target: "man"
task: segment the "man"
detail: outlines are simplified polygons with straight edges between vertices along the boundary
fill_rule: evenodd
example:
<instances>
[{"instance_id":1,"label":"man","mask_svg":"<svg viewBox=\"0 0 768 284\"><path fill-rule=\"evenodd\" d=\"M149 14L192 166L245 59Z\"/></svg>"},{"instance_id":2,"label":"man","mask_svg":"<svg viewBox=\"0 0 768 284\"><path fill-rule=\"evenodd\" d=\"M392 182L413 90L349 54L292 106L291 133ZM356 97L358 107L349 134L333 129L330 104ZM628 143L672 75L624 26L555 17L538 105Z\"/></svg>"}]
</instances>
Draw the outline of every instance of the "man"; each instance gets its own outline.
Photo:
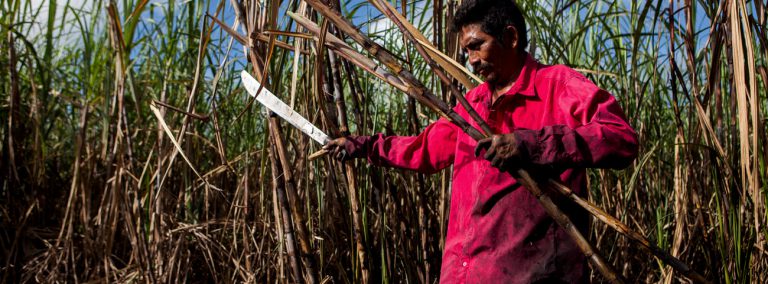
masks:
<instances>
[{"instance_id":1,"label":"man","mask_svg":"<svg viewBox=\"0 0 768 284\"><path fill-rule=\"evenodd\" d=\"M564 230L555 223L531 194L520 186L507 170L522 168L534 171L540 176L558 177L578 194L583 195L586 190L585 167L624 168L637 156L637 141L635 132L628 124L618 104L610 94L598 88L581 74L565 66L549 66L538 63L524 51L528 42L525 20L513 0L465 0L458 9L453 25L460 33L460 42L474 70L485 78L485 82L467 93L466 98L492 129L495 135L477 142L443 118L430 125L418 136L386 136L382 135L339 138L324 147L339 159L366 158L372 164L413 170L425 173L434 173L454 164L453 185L447 235L441 270L441 283L572 283L585 282L587 278L585 257ZM581 231L587 233L589 216L574 205L553 197ZM460 105L455 110L468 121L472 121Z\"/></svg>"}]
</instances>

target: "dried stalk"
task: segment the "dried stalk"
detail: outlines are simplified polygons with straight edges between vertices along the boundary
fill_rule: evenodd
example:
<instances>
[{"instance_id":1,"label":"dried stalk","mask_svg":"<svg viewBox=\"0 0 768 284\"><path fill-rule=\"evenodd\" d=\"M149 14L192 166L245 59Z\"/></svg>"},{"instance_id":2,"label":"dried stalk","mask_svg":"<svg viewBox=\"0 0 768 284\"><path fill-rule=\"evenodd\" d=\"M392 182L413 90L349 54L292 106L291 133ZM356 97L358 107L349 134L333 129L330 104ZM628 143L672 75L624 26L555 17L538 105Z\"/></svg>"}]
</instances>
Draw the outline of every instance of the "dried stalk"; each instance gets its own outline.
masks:
<instances>
[{"instance_id":1,"label":"dried stalk","mask_svg":"<svg viewBox=\"0 0 768 284\"><path fill-rule=\"evenodd\" d=\"M274 192L275 192L279 203L281 215L282 227L286 245L286 249L289 259L289 263L293 273L295 283L303 283L300 263L297 251L295 238L293 232L289 202L285 193L284 181L279 177L285 173L281 172L280 161L276 157L277 147L274 138L278 136L275 129L270 126L270 136L273 142L269 152L269 158L271 162L272 172L272 180Z\"/></svg>"},{"instance_id":2,"label":"dried stalk","mask_svg":"<svg viewBox=\"0 0 768 284\"><path fill-rule=\"evenodd\" d=\"M206 15L209 17L234 39L238 41L241 45L248 45L249 43L248 39L244 36L236 31L236 26L233 28L226 24L222 22L216 17L211 15ZM276 46L286 50L298 52L305 55L309 55L309 51L302 49L298 49L294 46L282 41L276 40L274 44ZM265 43L269 43L271 37L265 34L267 33L258 33L253 38L260 42Z\"/></svg>"},{"instance_id":3,"label":"dried stalk","mask_svg":"<svg viewBox=\"0 0 768 284\"><path fill-rule=\"evenodd\" d=\"M370 275L368 265L367 248L363 233L362 212L357 192L357 184L354 163L348 162L344 164L346 178L348 186L348 194L351 208L354 227L354 231L358 255L362 273L361 280L362 283L368 283ZM346 106L343 98L340 73L338 63L334 54L330 53L328 55L331 70L330 79L332 82L334 99L337 109L339 124L339 132L344 136L349 135L348 120L346 114Z\"/></svg>"},{"instance_id":4,"label":"dried stalk","mask_svg":"<svg viewBox=\"0 0 768 284\"><path fill-rule=\"evenodd\" d=\"M316 81L315 88L317 96L323 106L320 107L320 111L329 127L337 130L337 134L346 135L348 131L345 108L341 91L340 81L336 81L337 72L331 71L331 84L329 84L324 75L325 59L325 43L329 35L328 29L329 23L323 19L323 22L316 49L315 76ZM362 216L359 202L353 166L346 163L345 168L345 177L347 181L347 192L352 214L352 221L356 250L361 274L360 281L363 283L368 283L370 275L368 264L368 256L364 238ZM324 104L327 90L333 87L339 93L334 97L340 124L333 121L326 115L332 109L326 109ZM334 68L335 58L329 53L330 68ZM341 126L339 129L337 125Z\"/></svg>"},{"instance_id":5,"label":"dried stalk","mask_svg":"<svg viewBox=\"0 0 768 284\"><path fill-rule=\"evenodd\" d=\"M329 33L325 34L325 46L331 49L338 55L351 62L375 76L383 80L394 87L406 93L409 87L397 76L390 73L383 67L379 65L372 60L361 54L356 51L351 47L337 37ZM320 27L308 19L292 12L287 12L287 14L299 24L315 35L315 38L318 42L321 35Z\"/></svg>"},{"instance_id":6,"label":"dried stalk","mask_svg":"<svg viewBox=\"0 0 768 284\"><path fill-rule=\"evenodd\" d=\"M317 283L317 271L316 264L309 239L309 234L305 224L303 215L301 212L301 208L292 173L291 164L287 158L286 149L280 133L279 122L277 117L270 117L269 122L270 134L280 167L282 171L282 176L284 180L283 186L283 194L287 193L290 201L286 205L291 207L282 210L290 211L292 218L288 219L296 231L301 251L301 257L306 264L308 283ZM262 79L266 77L266 72L269 68L263 67L264 73L260 76L263 87L267 80ZM256 57L255 49L251 48L249 53L252 57ZM266 61L270 62L271 54ZM293 257L289 251L289 257ZM283 219L285 224L285 217Z\"/></svg>"},{"instance_id":7,"label":"dried stalk","mask_svg":"<svg viewBox=\"0 0 768 284\"><path fill-rule=\"evenodd\" d=\"M429 283L430 269L427 222L429 221L425 215L426 209L424 175L420 173L415 173L408 176L412 179L409 183L414 184L414 191L416 199L419 239L419 247L421 250L422 268L422 283ZM415 134L419 133L421 129L417 112L416 101L411 97L407 97L406 114L409 134ZM431 57L437 57L444 60L445 55L439 52L433 53L437 50L428 43L421 42L428 40L422 34L398 13L395 13L408 28L411 33L423 40L419 43L425 44L430 47ZM459 81L465 82L466 88L473 88L475 85L467 79L462 72ZM401 0L402 15L408 15L406 0ZM407 61L412 63L411 52L406 51ZM403 46L408 46L408 39L403 36ZM451 65L444 61L444 66L455 67ZM387 1L385 5L390 5Z\"/></svg>"},{"instance_id":8,"label":"dried stalk","mask_svg":"<svg viewBox=\"0 0 768 284\"><path fill-rule=\"evenodd\" d=\"M398 26L405 37L410 41L411 41L418 52L431 68L434 73L439 77L442 82L451 88L450 91L470 116L478 125L485 135L488 136L493 133L492 129L488 126L480 116L469 103L455 85L451 84L451 80L447 76L424 48L411 31L404 23L404 19L396 12L392 6L382 0L368 0L383 11L383 13Z\"/></svg>"},{"instance_id":9,"label":"dried stalk","mask_svg":"<svg viewBox=\"0 0 768 284\"><path fill-rule=\"evenodd\" d=\"M410 33L416 41L414 44L427 49L428 58L432 59L438 62L439 65L444 67L452 76L468 89L473 89L476 85L473 81L478 82L482 82L482 80L454 61L449 57L441 52L431 44L427 38L402 15L396 12L392 15L396 17L398 22L402 23L402 27ZM385 10L396 11L394 7L387 1L368 1L376 8L383 13ZM407 7L406 3L403 1L402 7Z\"/></svg>"},{"instance_id":10,"label":"dried stalk","mask_svg":"<svg viewBox=\"0 0 768 284\"><path fill-rule=\"evenodd\" d=\"M649 241L644 237L630 228L622 222L601 209L587 200L582 199L566 186L555 180L549 179L548 184L549 188L555 189L556 191L565 196L589 212L596 218L637 243L643 248L690 279L698 283L709 283L704 277L692 269L682 261L676 258Z\"/></svg>"},{"instance_id":11,"label":"dried stalk","mask_svg":"<svg viewBox=\"0 0 768 284\"><path fill-rule=\"evenodd\" d=\"M465 132L482 135L478 130L473 127L454 111L444 102L433 95L431 91L427 88L409 71L403 68L395 56L390 52L364 35L338 13L318 0L307 0L306 2L316 10L322 14L344 33L354 40L359 43L371 54L407 83L409 86L406 92L408 94L424 105L436 111L440 116L445 118L449 121L456 121Z\"/></svg>"},{"instance_id":12,"label":"dried stalk","mask_svg":"<svg viewBox=\"0 0 768 284\"><path fill-rule=\"evenodd\" d=\"M17 151L14 145L14 140L23 141L22 135L24 134L21 130L19 119L20 115L20 102L19 77L16 69L17 61L13 34L10 30L7 32L9 64L7 65L10 76L10 84L9 109L10 114L7 123L9 131L6 135L8 150L8 177L10 177L11 184L14 185L21 182L19 175L15 157Z\"/></svg>"},{"instance_id":13,"label":"dried stalk","mask_svg":"<svg viewBox=\"0 0 768 284\"><path fill-rule=\"evenodd\" d=\"M730 32L732 38L734 58L740 59L734 61L734 74L737 96L739 133L742 176L742 186L750 195L754 204L754 222L756 231L761 231L761 225L764 213L763 198L760 187L759 155L758 134L757 126L760 120L759 115L759 109L760 103L758 102L755 57L752 42L754 38L747 20L749 18L744 0L732 0L729 14ZM763 241L761 237L757 245L762 251ZM750 134L750 121L754 130Z\"/></svg>"},{"instance_id":14,"label":"dried stalk","mask_svg":"<svg viewBox=\"0 0 768 284\"><path fill-rule=\"evenodd\" d=\"M286 149L282 138L280 134L281 132L278 118L273 116L269 120L269 126L274 136L273 138L274 146L278 155L279 161L282 166L282 175L284 179L284 187L289 199L290 210L292 215L292 223L297 234L301 251L301 257L306 264L307 274L307 282L312 284L317 283L317 267L310 241L309 240L309 235L302 212L301 202L297 193L291 165L286 155Z\"/></svg>"},{"instance_id":15,"label":"dried stalk","mask_svg":"<svg viewBox=\"0 0 768 284\"><path fill-rule=\"evenodd\" d=\"M309 238L309 234L304 221L298 196L296 190L291 167L280 132L278 121L276 117L269 117L269 123L270 135L275 153L270 152L270 160L274 168L281 172L283 183L277 188L278 198L281 204L283 227L286 238L290 236L292 240L287 240L286 248L294 274L295 281L303 282L301 271L301 263L295 249L296 242L292 232L294 228L298 238L301 259L306 263L307 277L308 283L317 283L317 270ZM276 40L274 34L268 39L267 54L262 66L254 41L249 42L248 55L251 60L254 72L262 83L263 88L267 83L268 67L271 60ZM251 38L257 37L254 21L245 21L246 30ZM255 14L245 15L237 8L238 17L255 16ZM272 10L273 19L277 11ZM274 175L273 178L278 179L279 175Z\"/></svg>"}]
</instances>

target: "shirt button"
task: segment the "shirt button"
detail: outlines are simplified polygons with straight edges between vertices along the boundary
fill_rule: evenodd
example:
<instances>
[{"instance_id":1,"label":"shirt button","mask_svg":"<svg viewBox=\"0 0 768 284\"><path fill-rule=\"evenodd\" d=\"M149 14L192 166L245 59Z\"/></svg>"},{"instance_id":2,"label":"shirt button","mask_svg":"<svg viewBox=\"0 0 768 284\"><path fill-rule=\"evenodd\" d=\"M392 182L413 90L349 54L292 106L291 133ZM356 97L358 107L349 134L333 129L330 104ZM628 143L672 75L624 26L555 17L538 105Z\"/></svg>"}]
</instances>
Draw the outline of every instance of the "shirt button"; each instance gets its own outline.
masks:
<instances>
[{"instance_id":1,"label":"shirt button","mask_svg":"<svg viewBox=\"0 0 768 284\"><path fill-rule=\"evenodd\" d=\"M462 266L465 267L469 264L465 261L465 262L462 263Z\"/></svg>"}]
</instances>

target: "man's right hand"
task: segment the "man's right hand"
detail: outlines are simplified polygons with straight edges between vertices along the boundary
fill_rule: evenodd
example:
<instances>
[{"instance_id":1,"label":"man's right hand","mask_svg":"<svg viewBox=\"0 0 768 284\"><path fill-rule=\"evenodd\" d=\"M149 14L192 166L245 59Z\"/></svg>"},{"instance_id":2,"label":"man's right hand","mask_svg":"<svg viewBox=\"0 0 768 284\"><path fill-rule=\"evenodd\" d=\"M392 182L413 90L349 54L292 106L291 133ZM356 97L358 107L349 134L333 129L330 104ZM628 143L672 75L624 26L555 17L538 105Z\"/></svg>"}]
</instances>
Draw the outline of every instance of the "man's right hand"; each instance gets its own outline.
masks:
<instances>
[{"instance_id":1,"label":"man's right hand","mask_svg":"<svg viewBox=\"0 0 768 284\"><path fill-rule=\"evenodd\" d=\"M335 139L329 142L322 148L327 151L330 156L340 161L345 161L349 160L363 156L362 145L358 140L357 137L352 136L348 136Z\"/></svg>"}]
</instances>

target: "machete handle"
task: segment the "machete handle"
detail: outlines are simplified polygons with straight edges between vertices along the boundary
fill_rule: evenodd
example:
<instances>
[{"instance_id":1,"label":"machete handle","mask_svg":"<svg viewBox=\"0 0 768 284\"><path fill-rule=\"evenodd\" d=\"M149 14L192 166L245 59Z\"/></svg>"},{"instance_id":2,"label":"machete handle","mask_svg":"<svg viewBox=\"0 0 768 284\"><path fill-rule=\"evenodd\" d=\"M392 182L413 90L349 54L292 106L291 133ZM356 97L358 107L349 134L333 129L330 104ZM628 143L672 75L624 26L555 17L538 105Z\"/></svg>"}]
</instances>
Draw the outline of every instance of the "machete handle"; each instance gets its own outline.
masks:
<instances>
[{"instance_id":1,"label":"machete handle","mask_svg":"<svg viewBox=\"0 0 768 284\"><path fill-rule=\"evenodd\" d=\"M330 152L324 149L322 149L308 156L308 160L311 161L313 161L329 153Z\"/></svg>"}]
</instances>

